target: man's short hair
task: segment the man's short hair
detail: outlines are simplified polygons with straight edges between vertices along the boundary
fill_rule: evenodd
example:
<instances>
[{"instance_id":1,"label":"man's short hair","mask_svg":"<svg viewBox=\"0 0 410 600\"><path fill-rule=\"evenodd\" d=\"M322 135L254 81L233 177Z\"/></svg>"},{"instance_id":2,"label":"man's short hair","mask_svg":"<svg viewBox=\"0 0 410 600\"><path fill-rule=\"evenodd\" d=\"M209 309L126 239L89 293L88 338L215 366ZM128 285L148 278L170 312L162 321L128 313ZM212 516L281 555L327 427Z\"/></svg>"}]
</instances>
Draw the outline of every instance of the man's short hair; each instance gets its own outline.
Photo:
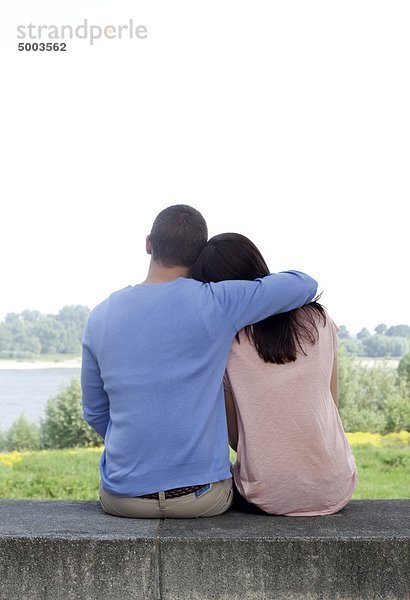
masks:
<instances>
[{"instance_id":1,"label":"man's short hair","mask_svg":"<svg viewBox=\"0 0 410 600\"><path fill-rule=\"evenodd\" d=\"M171 206L161 211L156 218L153 224L150 236L152 248L152 258L167 267L181 266L190 267L194 264L200 253L207 243L208 232L206 223L200 212L193 208L187 205L180 204Z\"/></svg>"}]
</instances>

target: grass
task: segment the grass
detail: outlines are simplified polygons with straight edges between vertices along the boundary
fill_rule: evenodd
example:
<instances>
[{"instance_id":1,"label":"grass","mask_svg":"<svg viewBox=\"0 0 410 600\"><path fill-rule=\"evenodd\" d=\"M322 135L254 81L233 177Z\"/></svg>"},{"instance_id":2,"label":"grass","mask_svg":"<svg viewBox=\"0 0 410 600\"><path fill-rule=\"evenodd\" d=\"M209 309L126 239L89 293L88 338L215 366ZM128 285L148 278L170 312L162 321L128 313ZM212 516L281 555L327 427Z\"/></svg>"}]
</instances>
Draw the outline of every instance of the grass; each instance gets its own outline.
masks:
<instances>
[{"instance_id":1,"label":"grass","mask_svg":"<svg viewBox=\"0 0 410 600\"><path fill-rule=\"evenodd\" d=\"M27 499L61 499L76 500L97 499L99 480L98 460L102 449L94 448L92 449L75 449L29 452L13 452L9 454L0 454L0 497L4 498Z\"/></svg>"},{"instance_id":2,"label":"grass","mask_svg":"<svg viewBox=\"0 0 410 600\"><path fill-rule=\"evenodd\" d=\"M385 435L365 433L352 433L347 435L353 448L359 475L359 483L354 495L353 499L380 498L408 498L410 494L410 432L403 432Z\"/></svg>"},{"instance_id":3,"label":"grass","mask_svg":"<svg viewBox=\"0 0 410 600\"><path fill-rule=\"evenodd\" d=\"M406 498L410 497L410 447L408 446L403 448L391 447L376 448L368 445L354 447L354 453L359 475L359 482L353 497L355 499L359 499Z\"/></svg>"},{"instance_id":4,"label":"grass","mask_svg":"<svg viewBox=\"0 0 410 600\"><path fill-rule=\"evenodd\" d=\"M98 460L101 452L101 448L75 449L31 452L14 452L7 454L0 454L0 497L7 498L84 500L89 499L97 499L99 482ZM405 498L410 496L410 432L403 432L385 436L367 433L359 433L347 434L352 445L359 473L359 483L354 495L355 499Z\"/></svg>"}]
</instances>

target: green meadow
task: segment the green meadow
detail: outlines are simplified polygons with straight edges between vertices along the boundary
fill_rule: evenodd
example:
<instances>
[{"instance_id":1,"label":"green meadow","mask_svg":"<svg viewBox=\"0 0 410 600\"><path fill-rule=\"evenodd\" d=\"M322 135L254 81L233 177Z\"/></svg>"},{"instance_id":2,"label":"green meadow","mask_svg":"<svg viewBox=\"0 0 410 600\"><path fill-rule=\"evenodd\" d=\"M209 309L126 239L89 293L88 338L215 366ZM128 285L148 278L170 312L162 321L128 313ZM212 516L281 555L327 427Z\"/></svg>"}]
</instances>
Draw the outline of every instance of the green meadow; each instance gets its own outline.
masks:
<instances>
[{"instance_id":1,"label":"green meadow","mask_svg":"<svg viewBox=\"0 0 410 600\"><path fill-rule=\"evenodd\" d=\"M99 473L98 464L101 448L75 448L64 450L47 450L23 452L13 452L0 454L0 498L37 499L94 500L98 498ZM355 457L359 474L359 483L354 495L356 499L409 498L410 494L410 432L402 432L385 436L369 433L353 433L348 435ZM231 451L231 460L236 457Z\"/></svg>"}]
</instances>

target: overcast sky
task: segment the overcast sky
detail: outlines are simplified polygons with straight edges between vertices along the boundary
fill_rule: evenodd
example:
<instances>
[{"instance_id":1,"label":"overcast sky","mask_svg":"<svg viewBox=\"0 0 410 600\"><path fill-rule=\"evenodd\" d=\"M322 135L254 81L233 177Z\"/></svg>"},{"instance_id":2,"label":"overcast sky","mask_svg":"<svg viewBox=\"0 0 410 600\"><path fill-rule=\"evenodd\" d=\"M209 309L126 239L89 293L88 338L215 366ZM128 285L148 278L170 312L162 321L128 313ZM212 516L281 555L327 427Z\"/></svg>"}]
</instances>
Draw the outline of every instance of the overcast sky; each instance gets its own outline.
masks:
<instances>
[{"instance_id":1,"label":"overcast sky","mask_svg":"<svg viewBox=\"0 0 410 600\"><path fill-rule=\"evenodd\" d=\"M2 70L0 214L1 220L0 250L1 264L0 316L27 308L56 313L64 304L97 304L113 290L143 281L149 261L143 243L157 212L171 203L188 203L201 210L208 222L210 235L226 231L243 232L261 248L271 270L300 269L318 278L323 301L334 319L354 332L366 325L409 323L409 221L405 213L409 202L410 128L409 30L410 4L406 1L326 1L218 0L80 1L8 0L2 2L1 36ZM66 40L67 52L18 52L17 25L78 26L85 21L103 27L132 23L147 27L147 39Z\"/></svg>"}]
</instances>

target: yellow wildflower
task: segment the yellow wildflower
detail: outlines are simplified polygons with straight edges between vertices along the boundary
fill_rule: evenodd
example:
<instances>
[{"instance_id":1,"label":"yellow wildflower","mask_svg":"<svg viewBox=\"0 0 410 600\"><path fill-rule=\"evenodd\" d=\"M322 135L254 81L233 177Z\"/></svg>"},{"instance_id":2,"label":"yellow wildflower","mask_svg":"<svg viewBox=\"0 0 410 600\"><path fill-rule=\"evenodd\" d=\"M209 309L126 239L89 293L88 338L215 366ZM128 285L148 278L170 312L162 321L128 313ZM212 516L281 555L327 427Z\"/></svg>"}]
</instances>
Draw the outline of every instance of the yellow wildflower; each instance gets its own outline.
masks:
<instances>
[{"instance_id":1,"label":"yellow wildflower","mask_svg":"<svg viewBox=\"0 0 410 600\"><path fill-rule=\"evenodd\" d=\"M7 466L12 466L17 463L22 461L24 453L16 451L12 451L14 452L6 453L0 453L0 464Z\"/></svg>"},{"instance_id":2,"label":"yellow wildflower","mask_svg":"<svg viewBox=\"0 0 410 600\"><path fill-rule=\"evenodd\" d=\"M103 445L98 447L93 447L79 448L79 447L72 449L66 450L64 451L65 455L76 455L80 453L87 452L97 453L101 453L103 449Z\"/></svg>"},{"instance_id":3,"label":"yellow wildflower","mask_svg":"<svg viewBox=\"0 0 410 600\"><path fill-rule=\"evenodd\" d=\"M376 447L380 447L385 445L389 443L389 441L395 441L406 444L410 443L410 432L405 431L401 431L397 433L391 433L386 435L376 434L368 432L355 432L346 434L349 441L352 446L357 445L368 444Z\"/></svg>"},{"instance_id":4,"label":"yellow wildflower","mask_svg":"<svg viewBox=\"0 0 410 600\"><path fill-rule=\"evenodd\" d=\"M391 439L399 441L403 443L409 444L410 442L410 432L402 430L403 431L388 434L385 436L387 439Z\"/></svg>"}]
</instances>

